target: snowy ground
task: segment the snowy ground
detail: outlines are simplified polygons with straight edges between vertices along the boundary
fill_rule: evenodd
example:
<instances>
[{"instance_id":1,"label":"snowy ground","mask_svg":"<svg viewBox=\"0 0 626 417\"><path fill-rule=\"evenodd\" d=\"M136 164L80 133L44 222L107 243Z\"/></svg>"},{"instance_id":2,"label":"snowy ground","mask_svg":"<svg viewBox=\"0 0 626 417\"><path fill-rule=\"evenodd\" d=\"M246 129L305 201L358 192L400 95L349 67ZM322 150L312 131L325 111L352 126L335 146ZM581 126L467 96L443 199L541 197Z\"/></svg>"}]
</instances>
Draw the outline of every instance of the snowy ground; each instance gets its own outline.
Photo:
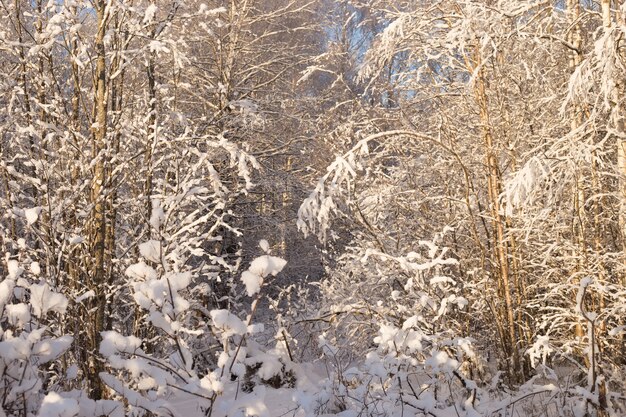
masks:
<instances>
[{"instance_id":1,"label":"snowy ground","mask_svg":"<svg viewBox=\"0 0 626 417\"><path fill-rule=\"evenodd\" d=\"M246 393L242 391L240 383L236 381L225 385L224 393L218 398L211 417L234 417L239 416L280 417L293 416L304 417L304 410L297 411L299 407L296 403L296 395L301 402L308 397L312 399L312 394L319 391L319 381L323 381L327 377L322 367L309 364L303 364L297 368L296 373L298 375L296 388L281 388L277 389L264 385L256 385L252 393ZM202 404L192 395L184 394L169 402L171 411L177 416L184 417L206 417L201 408Z\"/></svg>"}]
</instances>

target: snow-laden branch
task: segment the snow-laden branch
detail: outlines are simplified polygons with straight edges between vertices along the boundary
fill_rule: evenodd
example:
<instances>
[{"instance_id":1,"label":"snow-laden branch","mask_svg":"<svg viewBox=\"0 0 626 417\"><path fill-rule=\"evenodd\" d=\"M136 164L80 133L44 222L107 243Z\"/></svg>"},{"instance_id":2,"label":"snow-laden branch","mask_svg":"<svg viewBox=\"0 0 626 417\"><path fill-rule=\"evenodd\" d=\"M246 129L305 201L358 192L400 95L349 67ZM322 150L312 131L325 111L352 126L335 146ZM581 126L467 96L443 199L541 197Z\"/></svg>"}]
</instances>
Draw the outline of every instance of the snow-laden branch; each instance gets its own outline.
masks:
<instances>
[{"instance_id":1,"label":"snow-laden branch","mask_svg":"<svg viewBox=\"0 0 626 417\"><path fill-rule=\"evenodd\" d=\"M349 150L335 159L327 168L327 173L319 179L315 188L303 202L298 211L297 227L306 235L315 232L322 241L326 240L327 232L330 228L333 214L337 213L336 199L350 196L354 182L357 178L357 173L363 169L362 160L369 155L369 144L374 141L391 137L398 137L406 140L415 139L425 142L432 143L458 159L458 154L448 146L433 137L410 130L392 130L373 134L361 139Z\"/></svg>"}]
</instances>

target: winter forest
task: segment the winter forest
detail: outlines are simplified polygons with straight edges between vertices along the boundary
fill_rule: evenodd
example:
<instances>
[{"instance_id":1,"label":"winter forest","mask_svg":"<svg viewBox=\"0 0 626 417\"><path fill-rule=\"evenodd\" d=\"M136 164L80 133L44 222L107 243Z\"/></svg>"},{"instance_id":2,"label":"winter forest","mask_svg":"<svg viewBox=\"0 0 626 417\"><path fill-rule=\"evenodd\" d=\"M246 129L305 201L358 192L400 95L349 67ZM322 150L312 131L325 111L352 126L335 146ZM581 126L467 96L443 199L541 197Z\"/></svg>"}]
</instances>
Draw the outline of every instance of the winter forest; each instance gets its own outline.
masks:
<instances>
[{"instance_id":1,"label":"winter forest","mask_svg":"<svg viewBox=\"0 0 626 417\"><path fill-rule=\"evenodd\" d=\"M0 417L316 417L626 417L626 2L617 0L0 0Z\"/></svg>"}]
</instances>

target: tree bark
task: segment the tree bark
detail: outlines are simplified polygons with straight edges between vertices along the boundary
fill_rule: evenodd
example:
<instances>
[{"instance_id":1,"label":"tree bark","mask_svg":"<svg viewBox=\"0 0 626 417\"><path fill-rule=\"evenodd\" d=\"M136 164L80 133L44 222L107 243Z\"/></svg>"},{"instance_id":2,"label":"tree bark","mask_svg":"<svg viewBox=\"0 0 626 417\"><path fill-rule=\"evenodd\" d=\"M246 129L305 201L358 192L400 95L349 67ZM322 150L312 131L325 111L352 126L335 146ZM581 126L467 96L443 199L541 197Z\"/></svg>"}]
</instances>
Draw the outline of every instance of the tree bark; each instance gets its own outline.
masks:
<instances>
[{"instance_id":1,"label":"tree bark","mask_svg":"<svg viewBox=\"0 0 626 417\"><path fill-rule=\"evenodd\" d=\"M90 227L90 250L91 262L89 287L95 292L92 302L93 315L89 340L87 347L89 351L89 365L90 371L88 377L89 388L93 398L98 399L103 398L103 385L98 374L103 371L103 366L97 355L101 334L104 329L106 298L105 252L107 215L106 210L106 187L107 181L106 174L107 142L107 94L106 53L104 40L107 23L107 0L98 0L94 3L97 19L97 29L95 41L96 65L94 83L94 124L92 128L92 158L96 161L93 165L93 176L91 186L91 201L92 207Z\"/></svg>"},{"instance_id":2,"label":"tree bark","mask_svg":"<svg viewBox=\"0 0 626 417\"><path fill-rule=\"evenodd\" d=\"M496 273L499 288L504 299L504 310L503 315L506 321L506 334L501 335L505 340L506 350L505 354L510 356L511 360L509 364L509 376L513 382L521 382L523 375L519 353L518 339L510 278L509 249L505 233L506 219L502 213L502 209L499 197L502 191L502 180L496 148L491 125L485 79L482 60L478 46L476 46L473 63L468 63L472 73L477 72L474 87L475 99L479 108L479 113L485 149L485 162L487 169L489 210L492 221L494 262L498 269Z\"/></svg>"}]
</instances>

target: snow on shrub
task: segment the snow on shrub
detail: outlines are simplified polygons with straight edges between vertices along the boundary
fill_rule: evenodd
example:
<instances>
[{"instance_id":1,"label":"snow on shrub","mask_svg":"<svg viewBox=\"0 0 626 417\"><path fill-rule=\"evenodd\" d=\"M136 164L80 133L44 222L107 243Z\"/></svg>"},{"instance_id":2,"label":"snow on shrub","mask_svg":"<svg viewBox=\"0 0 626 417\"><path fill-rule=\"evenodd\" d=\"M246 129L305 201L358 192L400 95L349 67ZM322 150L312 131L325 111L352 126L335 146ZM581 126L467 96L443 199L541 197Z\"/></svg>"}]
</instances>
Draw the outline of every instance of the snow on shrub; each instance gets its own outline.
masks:
<instances>
[{"instance_id":1,"label":"snow on shrub","mask_svg":"<svg viewBox=\"0 0 626 417\"><path fill-rule=\"evenodd\" d=\"M232 382L244 378L250 365L261 364L258 373L261 378L268 379L285 369L280 357L270 351L264 353L256 344L253 350L248 350L249 338L260 329L251 323L265 278L279 273L287 262L280 258L264 255L255 259L240 278L249 290L252 281L254 291L247 292L255 297L246 321L240 319L236 313L226 309L206 310L193 298L189 288L196 279L190 272L167 271L167 264L160 262L158 270L141 261L130 266L126 270L133 298L139 308L144 311L144 326L153 331L156 336L150 341L132 335L126 336L116 331L103 332L99 352L107 361L108 371L101 374L102 381L127 404L127 414L142 415L147 411L156 415L174 414L181 403L193 404L195 411L211 413L216 409L248 410L245 413L262 412L266 409L256 389L237 399ZM192 348L197 338L204 338L213 351L214 359L208 369L198 366L208 362L199 360L202 353ZM141 256L156 264L157 259L145 249ZM158 259L166 259L167 253L159 255ZM156 246L152 243L144 248Z\"/></svg>"},{"instance_id":2,"label":"snow on shrub","mask_svg":"<svg viewBox=\"0 0 626 417\"><path fill-rule=\"evenodd\" d=\"M58 416L63 417L76 415L77 401L66 402L53 390L62 389L63 376L51 380L47 371L58 367L57 361L71 346L73 342L72 336L62 334L56 320L67 310L68 300L64 295L56 291L46 282L41 283L34 271L30 275L15 259L7 259L7 275L0 284L0 390L3 394L0 406L0 416L22 416L26 414L48 417Z\"/></svg>"}]
</instances>

